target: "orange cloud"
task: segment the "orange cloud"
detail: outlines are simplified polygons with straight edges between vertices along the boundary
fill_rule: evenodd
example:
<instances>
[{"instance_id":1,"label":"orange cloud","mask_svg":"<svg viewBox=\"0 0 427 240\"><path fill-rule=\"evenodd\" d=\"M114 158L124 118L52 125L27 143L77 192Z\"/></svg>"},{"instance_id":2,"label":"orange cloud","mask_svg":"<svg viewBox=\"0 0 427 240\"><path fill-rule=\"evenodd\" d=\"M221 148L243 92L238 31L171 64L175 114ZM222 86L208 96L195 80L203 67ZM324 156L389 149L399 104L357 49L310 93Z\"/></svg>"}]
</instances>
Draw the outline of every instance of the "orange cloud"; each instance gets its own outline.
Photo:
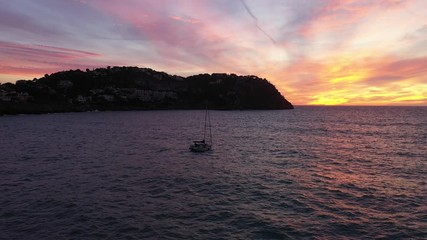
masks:
<instances>
[{"instance_id":1,"label":"orange cloud","mask_svg":"<svg viewBox=\"0 0 427 240\"><path fill-rule=\"evenodd\" d=\"M352 105L397 105L401 104L418 105L422 105L427 103L427 57L402 60L398 58L389 57L365 59L347 59L343 56L341 60L333 59L329 61L325 60L321 63L314 63L307 61L303 61L287 68L284 76L291 79L290 83L294 85L289 88L296 92L311 93L308 95L302 95L302 99L294 99L295 102L301 101L316 105L339 105L343 104Z\"/></svg>"}]
</instances>

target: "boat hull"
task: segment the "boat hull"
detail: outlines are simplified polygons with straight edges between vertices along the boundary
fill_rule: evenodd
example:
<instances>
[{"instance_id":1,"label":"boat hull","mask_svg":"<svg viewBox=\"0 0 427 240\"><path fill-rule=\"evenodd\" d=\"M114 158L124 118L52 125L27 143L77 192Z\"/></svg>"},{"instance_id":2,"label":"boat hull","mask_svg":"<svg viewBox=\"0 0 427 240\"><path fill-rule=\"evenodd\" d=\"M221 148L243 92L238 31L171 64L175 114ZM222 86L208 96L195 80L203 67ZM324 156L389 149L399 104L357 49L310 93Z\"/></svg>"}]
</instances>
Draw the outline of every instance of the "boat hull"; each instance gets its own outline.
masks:
<instances>
[{"instance_id":1,"label":"boat hull","mask_svg":"<svg viewBox=\"0 0 427 240\"><path fill-rule=\"evenodd\" d=\"M211 145L204 143L202 144L195 144L191 145L189 149L194 152L203 152L210 151L211 149Z\"/></svg>"}]
</instances>

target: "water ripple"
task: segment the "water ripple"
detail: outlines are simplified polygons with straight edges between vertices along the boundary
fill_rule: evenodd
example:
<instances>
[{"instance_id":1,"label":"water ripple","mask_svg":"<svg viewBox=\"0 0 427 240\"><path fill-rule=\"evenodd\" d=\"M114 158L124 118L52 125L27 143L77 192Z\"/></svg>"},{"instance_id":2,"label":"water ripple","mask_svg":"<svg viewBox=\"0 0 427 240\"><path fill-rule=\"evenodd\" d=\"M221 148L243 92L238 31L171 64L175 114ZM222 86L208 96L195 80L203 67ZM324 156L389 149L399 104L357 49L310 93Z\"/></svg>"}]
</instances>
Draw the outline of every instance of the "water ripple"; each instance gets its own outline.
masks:
<instances>
[{"instance_id":1,"label":"water ripple","mask_svg":"<svg viewBox=\"0 0 427 240\"><path fill-rule=\"evenodd\" d=\"M214 151L206 154L195 154L188 151L188 143L201 133L197 127L203 119L203 111L100 112L94 113L74 113L28 116L8 116L0 118L0 131L5 142L0 145L0 198L1 238L8 239L356 239L364 238L403 239L427 239L427 197L426 127L427 108L319 108L303 107L290 111L216 111L211 114L214 125Z\"/></svg>"}]
</instances>

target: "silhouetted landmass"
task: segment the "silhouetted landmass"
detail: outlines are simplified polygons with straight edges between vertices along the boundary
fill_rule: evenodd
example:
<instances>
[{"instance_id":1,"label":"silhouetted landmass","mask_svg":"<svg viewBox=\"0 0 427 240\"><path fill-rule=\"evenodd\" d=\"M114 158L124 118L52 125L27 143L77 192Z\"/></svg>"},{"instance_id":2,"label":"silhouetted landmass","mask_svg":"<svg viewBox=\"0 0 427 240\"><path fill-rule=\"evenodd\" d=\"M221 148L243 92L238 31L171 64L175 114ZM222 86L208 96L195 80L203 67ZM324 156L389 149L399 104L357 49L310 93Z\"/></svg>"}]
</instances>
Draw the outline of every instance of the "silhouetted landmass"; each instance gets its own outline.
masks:
<instances>
[{"instance_id":1,"label":"silhouetted landmass","mask_svg":"<svg viewBox=\"0 0 427 240\"><path fill-rule=\"evenodd\" d=\"M255 76L238 76L234 74L203 74L187 77L174 76L163 72L158 72L148 68L128 67L108 67L85 71L77 70L64 71L51 74L38 79L17 81L16 84L8 83L0 85L0 114L43 113L78 111L109 110L181 109L198 109L207 107L215 109L293 109L292 104L285 99L270 82Z\"/></svg>"}]
</instances>

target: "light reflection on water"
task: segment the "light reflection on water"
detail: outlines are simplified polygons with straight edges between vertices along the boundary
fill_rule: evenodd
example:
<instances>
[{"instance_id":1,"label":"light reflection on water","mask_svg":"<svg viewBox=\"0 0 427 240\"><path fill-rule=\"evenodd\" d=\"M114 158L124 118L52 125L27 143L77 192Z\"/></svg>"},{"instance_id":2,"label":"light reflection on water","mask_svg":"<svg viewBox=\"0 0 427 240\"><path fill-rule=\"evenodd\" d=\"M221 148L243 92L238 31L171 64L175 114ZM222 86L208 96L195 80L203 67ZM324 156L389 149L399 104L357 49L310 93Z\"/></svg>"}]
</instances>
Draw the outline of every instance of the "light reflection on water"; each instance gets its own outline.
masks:
<instances>
[{"instance_id":1,"label":"light reflection on water","mask_svg":"<svg viewBox=\"0 0 427 240\"><path fill-rule=\"evenodd\" d=\"M189 143L202 135L203 111L165 111L74 113L31 116L8 116L0 118L1 145L0 176L1 231L6 239L115 238L252 239L364 237L409 238L427 238L426 192L427 108L382 107L301 107L291 111L212 111L214 151L204 154L196 154L188 151Z\"/></svg>"}]
</instances>

